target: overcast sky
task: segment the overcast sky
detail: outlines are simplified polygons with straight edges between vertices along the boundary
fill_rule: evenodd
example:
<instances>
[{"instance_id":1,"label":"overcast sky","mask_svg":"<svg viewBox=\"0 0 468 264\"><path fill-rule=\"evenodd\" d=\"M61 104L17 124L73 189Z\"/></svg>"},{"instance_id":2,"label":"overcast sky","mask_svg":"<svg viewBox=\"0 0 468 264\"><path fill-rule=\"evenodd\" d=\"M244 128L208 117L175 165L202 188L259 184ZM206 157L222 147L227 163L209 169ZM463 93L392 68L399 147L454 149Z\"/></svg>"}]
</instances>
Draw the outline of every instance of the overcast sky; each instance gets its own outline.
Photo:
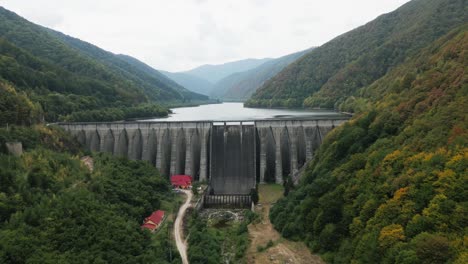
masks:
<instances>
[{"instance_id":1,"label":"overcast sky","mask_svg":"<svg viewBox=\"0 0 468 264\"><path fill-rule=\"evenodd\" d=\"M278 57L314 46L318 46L343 33L364 24L382 14L392 11L409 0L225 0L0 0L0 5L20 15L33 22L81 39L113 52L131 55L158 69L173 71L187 70L203 64L218 64L230 61L248 58Z\"/></svg>"}]
</instances>

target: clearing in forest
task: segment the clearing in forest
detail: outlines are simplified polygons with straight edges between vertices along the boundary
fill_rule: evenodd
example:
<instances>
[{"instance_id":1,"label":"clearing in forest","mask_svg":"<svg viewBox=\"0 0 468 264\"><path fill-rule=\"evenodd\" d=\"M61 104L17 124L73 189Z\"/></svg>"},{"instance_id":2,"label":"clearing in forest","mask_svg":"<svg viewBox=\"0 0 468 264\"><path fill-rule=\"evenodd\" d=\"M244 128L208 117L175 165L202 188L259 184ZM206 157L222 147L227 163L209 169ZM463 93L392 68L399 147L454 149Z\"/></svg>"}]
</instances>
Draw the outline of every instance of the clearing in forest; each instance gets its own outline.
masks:
<instances>
[{"instance_id":1,"label":"clearing in forest","mask_svg":"<svg viewBox=\"0 0 468 264\"><path fill-rule=\"evenodd\" d=\"M270 207L279 199L283 196L283 186L275 184L267 184L263 185L259 185L259 203L255 208L256 213L261 217L248 226L249 234L251 241L246 257L247 263L295 263L322 264L324 263L319 256L310 254L311 253L304 243L290 241L282 237L273 227L269 219L269 215Z\"/></svg>"}]
</instances>

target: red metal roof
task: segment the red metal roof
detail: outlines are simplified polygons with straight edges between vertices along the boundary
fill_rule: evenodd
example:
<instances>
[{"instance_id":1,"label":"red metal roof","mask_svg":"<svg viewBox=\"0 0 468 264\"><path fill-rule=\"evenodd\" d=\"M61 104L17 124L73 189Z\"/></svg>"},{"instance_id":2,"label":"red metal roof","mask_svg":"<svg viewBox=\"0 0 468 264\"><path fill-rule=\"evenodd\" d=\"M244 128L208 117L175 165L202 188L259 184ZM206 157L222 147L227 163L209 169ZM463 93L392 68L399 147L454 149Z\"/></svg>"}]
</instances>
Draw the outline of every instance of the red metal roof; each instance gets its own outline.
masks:
<instances>
[{"instance_id":1,"label":"red metal roof","mask_svg":"<svg viewBox=\"0 0 468 264\"><path fill-rule=\"evenodd\" d=\"M183 186L187 186L191 185L192 179L192 177L188 175L175 175L171 176L171 183L172 185Z\"/></svg>"},{"instance_id":2,"label":"red metal roof","mask_svg":"<svg viewBox=\"0 0 468 264\"><path fill-rule=\"evenodd\" d=\"M153 230L157 228L164 218L165 212L161 210L156 210L158 211L153 212L149 217L145 218L144 223L141 227L143 228L147 228L151 230Z\"/></svg>"},{"instance_id":3,"label":"red metal roof","mask_svg":"<svg viewBox=\"0 0 468 264\"><path fill-rule=\"evenodd\" d=\"M156 225L154 225L150 223L146 223L144 224L140 227L145 228L152 230L156 229Z\"/></svg>"}]
</instances>

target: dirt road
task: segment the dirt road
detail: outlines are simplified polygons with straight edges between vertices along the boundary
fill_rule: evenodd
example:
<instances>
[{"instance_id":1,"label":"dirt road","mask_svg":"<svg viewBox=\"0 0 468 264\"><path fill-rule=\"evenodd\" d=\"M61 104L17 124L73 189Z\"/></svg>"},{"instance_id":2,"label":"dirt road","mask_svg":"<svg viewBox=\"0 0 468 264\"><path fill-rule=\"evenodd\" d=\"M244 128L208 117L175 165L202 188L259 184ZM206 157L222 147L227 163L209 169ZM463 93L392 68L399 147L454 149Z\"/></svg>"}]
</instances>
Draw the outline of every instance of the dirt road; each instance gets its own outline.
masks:
<instances>
[{"instance_id":1,"label":"dirt road","mask_svg":"<svg viewBox=\"0 0 468 264\"><path fill-rule=\"evenodd\" d=\"M174 226L174 236L176 241L176 245L182 260L182 264L188 264L187 251L187 246L186 242L183 237L183 221L185 213L190 204L193 195L191 190L180 190L183 192L187 195L187 198L185 202L180 208L177 215Z\"/></svg>"},{"instance_id":2,"label":"dirt road","mask_svg":"<svg viewBox=\"0 0 468 264\"><path fill-rule=\"evenodd\" d=\"M248 226L251 243L250 247L247 251L247 255L246 257L247 263L264 264L276 263L299 264L324 264L320 257L311 253L304 243L291 241L284 238L275 230L269 219L269 214L272 204L278 200L282 195L283 190L281 186L269 185L259 185L259 193L261 206L256 206L256 212L260 215L261 219L259 222L253 223ZM269 242L274 244L270 247L266 247ZM263 250L259 250L259 246L265 249Z\"/></svg>"}]
</instances>

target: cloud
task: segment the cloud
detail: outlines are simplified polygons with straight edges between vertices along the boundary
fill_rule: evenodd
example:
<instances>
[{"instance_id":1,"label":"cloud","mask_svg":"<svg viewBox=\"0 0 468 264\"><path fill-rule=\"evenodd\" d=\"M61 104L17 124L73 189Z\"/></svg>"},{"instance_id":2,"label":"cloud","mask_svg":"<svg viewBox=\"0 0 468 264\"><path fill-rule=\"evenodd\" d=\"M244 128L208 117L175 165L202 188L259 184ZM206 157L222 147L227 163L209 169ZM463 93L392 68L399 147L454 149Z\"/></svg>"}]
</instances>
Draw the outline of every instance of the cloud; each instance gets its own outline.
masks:
<instances>
[{"instance_id":1,"label":"cloud","mask_svg":"<svg viewBox=\"0 0 468 264\"><path fill-rule=\"evenodd\" d=\"M186 70L202 64L215 64L252 57L258 58L269 57L277 57L322 44L336 36L363 24L383 13L388 13L409 0L357 0L353 1L341 0L318 1L314 0L187 0L141 0L137 1L119 0L87 0L73 1L51 0L0 0L1 5L36 23L52 28L94 44L109 51L131 55L159 69L175 71Z\"/></svg>"}]
</instances>

